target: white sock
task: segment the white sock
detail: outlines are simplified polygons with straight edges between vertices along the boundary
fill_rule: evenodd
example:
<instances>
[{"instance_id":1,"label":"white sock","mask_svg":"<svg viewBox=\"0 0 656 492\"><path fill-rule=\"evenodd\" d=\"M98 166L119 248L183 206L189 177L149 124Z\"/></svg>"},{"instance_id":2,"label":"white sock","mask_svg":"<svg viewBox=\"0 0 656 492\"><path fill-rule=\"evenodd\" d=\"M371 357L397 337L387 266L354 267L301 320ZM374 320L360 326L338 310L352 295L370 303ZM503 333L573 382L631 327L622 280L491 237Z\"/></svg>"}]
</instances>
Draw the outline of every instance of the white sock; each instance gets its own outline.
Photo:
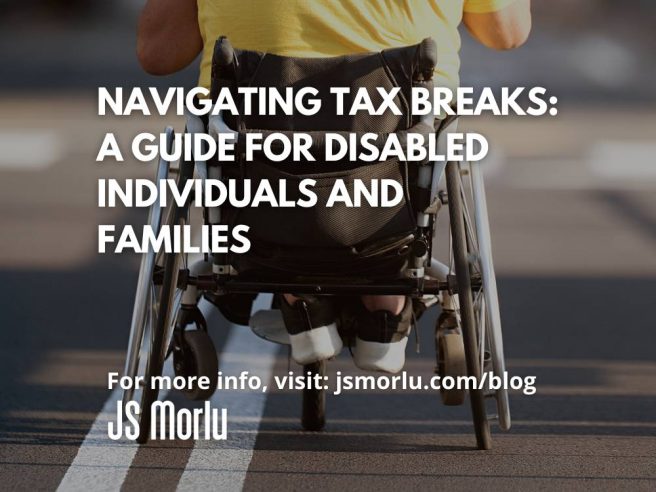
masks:
<instances>
[{"instance_id":1,"label":"white sock","mask_svg":"<svg viewBox=\"0 0 656 492\"><path fill-rule=\"evenodd\" d=\"M336 323L333 323L329 325L315 328L295 334L289 335L292 351L292 357L298 364L307 364L331 358L339 354L343 346L341 338L338 333Z\"/></svg>"},{"instance_id":2,"label":"white sock","mask_svg":"<svg viewBox=\"0 0 656 492\"><path fill-rule=\"evenodd\" d=\"M356 343L354 351L354 361L357 367L364 370L378 371L395 374L399 372L404 367L405 359L405 351L408 339L405 337L395 342L385 343L365 341L356 336Z\"/></svg>"}]
</instances>

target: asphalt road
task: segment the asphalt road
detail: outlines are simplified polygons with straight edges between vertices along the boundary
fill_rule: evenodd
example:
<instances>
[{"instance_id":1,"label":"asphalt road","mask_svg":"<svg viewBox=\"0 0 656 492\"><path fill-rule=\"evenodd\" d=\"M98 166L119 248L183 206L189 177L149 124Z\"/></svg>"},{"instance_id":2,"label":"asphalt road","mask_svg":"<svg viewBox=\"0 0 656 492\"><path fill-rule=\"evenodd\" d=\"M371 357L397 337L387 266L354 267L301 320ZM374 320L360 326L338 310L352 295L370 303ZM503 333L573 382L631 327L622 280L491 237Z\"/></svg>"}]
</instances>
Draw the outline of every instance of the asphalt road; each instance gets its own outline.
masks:
<instances>
[{"instance_id":1,"label":"asphalt road","mask_svg":"<svg viewBox=\"0 0 656 492\"><path fill-rule=\"evenodd\" d=\"M102 120L95 116L92 98L33 97L0 100L0 307L0 485L9 490L105 490L238 489L253 490L492 489L610 489L653 490L656 485L656 313L656 174L653 167L655 121L653 109L637 108L613 115L593 108L563 108L558 119L492 121L483 119L468 124L488 136L496 153L489 159L488 191L508 364L513 375L537 375L537 395L511 394L514 428L507 434L494 429L494 448L486 452L476 451L468 406L447 409L434 392L362 392L328 397L328 426L323 434L299 432L300 394L288 391L216 393L212 404L230 409L229 439L225 442L158 441L141 447L108 441L104 427L115 396L104 388L108 370L120 370L127 342L138 257L96 255L96 225L102 223L140 223L143 215L118 209L99 211L95 206L97 177L151 175L153 166L94 164L94 157L104 131L116 130L123 139L145 129L160 130L165 120ZM246 327L232 327L214 311L209 318L224 373L252 370L266 378L287 373L287 352L254 337ZM409 346L408 372L430 376L434 365L431 327L437 312L426 317L419 328L420 355ZM346 353L329 365L329 372L358 373ZM181 395L170 395L177 404L189 406Z\"/></svg>"}]
</instances>

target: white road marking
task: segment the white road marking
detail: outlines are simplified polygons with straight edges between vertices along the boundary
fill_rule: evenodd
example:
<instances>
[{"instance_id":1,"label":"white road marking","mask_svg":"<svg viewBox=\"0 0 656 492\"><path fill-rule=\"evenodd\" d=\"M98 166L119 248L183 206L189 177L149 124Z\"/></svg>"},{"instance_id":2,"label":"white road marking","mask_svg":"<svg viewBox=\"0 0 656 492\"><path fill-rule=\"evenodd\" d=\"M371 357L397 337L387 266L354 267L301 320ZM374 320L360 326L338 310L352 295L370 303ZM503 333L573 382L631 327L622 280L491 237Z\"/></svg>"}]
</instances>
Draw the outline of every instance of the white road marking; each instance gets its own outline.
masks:
<instances>
[{"instance_id":1,"label":"white road marking","mask_svg":"<svg viewBox=\"0 0 656 492\"><path fill-rule=\"evenodd\" d=\"M637 190L656 190L656 143L644 141L607 141L598 142L590 147L586 153L580 156L566 157L514 159L495 176L494 185L525 189L552 190Z\"/></svg>"},{"instance_id":2,"label":"white road marking","mask_svg":"<svg viewBox=\"0 0 656 492\"><path fill-rule=\"evenodd\" d=\"M74 491L84 492L91 490L103 492L120 490L140 446L134 442L126 439L118 441L111 441L107 434L107 423L115 416L117 402L122 398L123 392L119 389L115 389L111 394L82 443L74 460L69 467L59 486L58 490L63 492ZM213 306L203 300L198 306L206 317ZM164 375L173 376L174 372L170 358L164 365ZM164 393L160 398L166 398L168 393Z\"/></svg>"},{"instance_id":3,"label":"white road marking","mask_svg":"<svg viewBox=\"0 0 656 492\"><path fill-rule=\"evenodd\" d=\"M228 413L228 439L224 441L196 441L178 485L178 490L188 491L203 490L240 491L243 487L247 471L251 461L259 427L267 397L266 393L254 391L231 392L228 400L219 389L211 399L212 408L226 408ZM248 327L237 326L233 325L223 351L231 357L220 360L219 370L225 375L237 375L243 371L259 377L264 384L268 384L279 347L272 343L257 338ZM270 307L271 295L260 294L254 304L253 312ZM238 359L239 356L249 357L257 356L260 364L250 365ZM231 416L235 416L235 422L231 421ZM238 418L247 418L244 422ZM231 430L237 431L231 435Z\"/></svg>"},{"instance_id":4,"label":"white road marking","mask_svg":"<svg viewBox=\"0 0 656 492\"><path fill-rule=\"evenodd\" d=\"M119 490L127 474L138 448L136 443L127 440L115 441L110 440L107 434L107 423L115 417L117 403L122 397L122 390L116 389L111 394L82 443L74 460L68 469L59 486L57 491L77 491L84 492L89 490L104 491L110 491Z\"/></svg>"},{"instance_id":5,"label":"white road marking","mask_svg":"<svg viewBox=\"0 0 656 492\"><path fill-rule=\"evenodd\" d=\"M267 394L253 391L231 393L228 401L225 394L218 390L210 400L212 408L227 408L229 420L231 414L254 419L240 425L238 430L254 432L232 437L229 433L227 442L211 441L197 441L181 477L178 488L184 490L197 490L204 487L214 490L230 491L242 489L252 456L260 420L262 416ZM79 449L78 453L59 486L59 492L97 490L102 492L120 490L126 478L139 447L136 443L127 441L111 441L107 435L107 422L115 414L117 401L122 398L122 391L116 390L109 397ZM257 338L249 328L230 324L228 339L222 351L230 355L224 360L219 353L219 368L225 375L238 374L246 369L266 384L270 381L278 345ZM260 294L254 302L252 312L271 307L272 294ZM205 318L209 319L211 314L216 308L205 300L201 300L198 305ZM174 376L171 360L165 362L164 375ZM191 255L187 260L190 265L202 259L202 255ZM249 365L248 360L257 357L257 363Z\"/></svg>"},{"instance_id":6,"label":"white road marking","mask_svg":"<svg viewBox=\"0 0 656 492\"><path fill-rule=\"evenodd\" d=\"M74 460L69 467L58 488L62 492L74 491L85 492L89 490L100 491L113 491L120 490L139 447L134 441L130 441L124 438L118 441L110 440L107 434L107 425L109 421L115 419L118 401L122 399L123 391L119 387L113 391L98 415L80 447ZM168 360L163 371L165 375L173 376L172 364Z\"/></svg>"},{"instance_id":7,"label":"white road marking","mask_svg":"<svg viewBox=\"0 0 656 492\"><path fill-rule=\"evenodd\" d=\"M637 141L633 142L625 141L602 141L592 148L589 155L589 167L596 175L609 180L625 179L635 181L649 180L653 182L656 181L656 144L652 142Z\"/></svg>"},{"instance_id":8,"label":"white road marking","mask_svg":"<svg viewBox=\"0 0 656 492\"><path fill-rule=\"evenodd\" d=\"M62 159L64 151L62 139L56 134L51 131L26 129L20 132L0 132L0 169L7 169L17 171L38 171L50 167Z\"/></svg>"},{"instance_id":9,"label":"white road marking","mask_svg":"<svg viewBox=\"0 0 656 492\"><path fill-rule=\"evenodd\" d=\"M511 163L507 168L507 171L493 182L496 188L507 187L528 190L552 190L575 191L598 190L622 190L631 191L652 190L656 189L656 180L646 175L642 166L636 165L633 171L627 170L625 174L617 176L611 179L610 176L602 177L600 169L592 170L586 159L576 160L547 160L537 159ZM629 177L629 173L637 175L644 173L643 178Z\"/></svg>"},{"instance_id":10,"label":"white road marking","mask_svg":"<svg viewBox=\"0 0 656 492\"><path fill-rule=\"evenodd\" d=\"M481 167L486 178L495 178L503 173L504 168L507 162L506 152L499 146L491 146L488 154L481 162Z\"/></svg>"}]
</instances>

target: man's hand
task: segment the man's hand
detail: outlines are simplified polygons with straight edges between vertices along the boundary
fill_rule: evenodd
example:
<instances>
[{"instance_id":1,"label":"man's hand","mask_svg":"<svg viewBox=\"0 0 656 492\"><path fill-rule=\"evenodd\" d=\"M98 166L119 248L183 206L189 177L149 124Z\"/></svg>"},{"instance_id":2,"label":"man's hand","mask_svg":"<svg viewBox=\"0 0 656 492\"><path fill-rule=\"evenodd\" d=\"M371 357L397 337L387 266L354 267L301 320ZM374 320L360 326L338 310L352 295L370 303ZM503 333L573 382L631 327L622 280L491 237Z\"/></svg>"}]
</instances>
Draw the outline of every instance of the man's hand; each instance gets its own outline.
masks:
<instances>
[{"instance_id":1,"label":"man's hand","mask_svg":"<svg viewBox=\"0 0 656 492\"><path fill-rule=\"evenodd\" d=\"M472 36L487 47L500 50L512 49L521 46L527 39L531 29L531 23L530 0L518 0L501 11L481 14L475 13L464 13L463 21Z\"/></svg>"},{"instance_id":2,"label":"man's hand","mask_svg":"<svg viewBox=\"0 0 656 492\"><path fill-rule=\"evenodd\" d=\"M198 24L197 0L148 0L139 20L137 39L137 55L139 62L144 70L153 75L167 75L178 71L184 68L192 62L202 50L203 43Z\"/></svg>"}]
</instances>

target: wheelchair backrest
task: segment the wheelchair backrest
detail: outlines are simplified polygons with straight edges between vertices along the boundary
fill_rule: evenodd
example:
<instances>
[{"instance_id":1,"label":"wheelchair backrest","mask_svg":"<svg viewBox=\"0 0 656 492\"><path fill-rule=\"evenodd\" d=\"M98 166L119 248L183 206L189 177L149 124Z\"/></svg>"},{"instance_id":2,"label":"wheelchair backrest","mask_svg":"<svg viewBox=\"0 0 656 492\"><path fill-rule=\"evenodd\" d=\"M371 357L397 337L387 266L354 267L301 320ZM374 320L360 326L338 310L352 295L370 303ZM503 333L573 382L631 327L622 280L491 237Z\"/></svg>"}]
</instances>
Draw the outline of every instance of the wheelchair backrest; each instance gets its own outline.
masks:
<instances>
[{"instance_id":1,"label":"wheelchair backrest","mask_svg":"<svg viewBox=\"0 0 656 492\"><path fill-rule=\"evenodd\" d=\"M284 132L372 132L380 134L399 133L422 125L432 132L432 125L426 125L410 113L411 90L416 83L431 87L437 52L434 42L428 38L418 45L384 50L378 53L368 53L325 58L301 58L281 56L233 48L223 36L216 43L213 59L211 98L216 101L220 91L228 88L237 104L237 114L222 113L222 117L229 127L241 134L253 130ZM303 250L309 249L315 259L320 251L330 252L323 260L327 271L334 269L325 259L337 254L358 260L364 257L372 258L381 254L400 258L398 251L405 251L415 234L417 213L414 182L418 166L392 159L384 162L366 163L338 162L273 163L258 157L254 161L224 168L224 177L249 180L254 183L267 179L278 194L278 184L284 181L289 185L288 198L295 201L299 196L298 183L302 178L311 178L317 182L318 206L313 208L289 208L261 207L254 209L226 210L225 218L230 222L250 225L250 237L254 245L248 257L260 256L258 265L279 265L290 252L297 266ZM282 93L287 88L313 87L319 91L315 98L321 99L321 112L315 116L293 115L258 115L257 98L251 115L243 115L243 101L238 91L240 87L275 88ZM335 180L345 181L349 194L353 191L353 181L392 180L400 184L404 191L403 201L396 206L388 208L348 207L342 204L331 207L324 206ZM375 115L359 112L354 115L337 115L336 100L331 87L349 88L352 95L364 87L375 107L384 100L376 88L400 88L393 101L402 114L396 115L391 112ZM244 270L244 257L233 260L242 264L237 269ZM346 97L345 107L351 102Z\"/></svg>"},{"instance_id":2,"label":"wheelchair backrest","mask_svg":"<svg viewBox=\"0 0 656 492\"><path fill-rule=\"evenodd\" d=\"M289 57L232 48L227 38L222 37L216 42L212 65L212 98L216 99L219 89L225 87L236 88L242 86L275 88L282 90L288 87L296 89L309 86L318 89L322 110L320 116L286 115L267 116L253 115L225 115L226 122L236 130L256 129L286 131L396 132L410 128L416 121L410 113L411 90L414 83L426 83L431 79L436 60L436 46L430 38L414 46L389 49L376 53L367 53L333 57L315 58ZM365 88L375 107L382 103L382 97L376 89L380 87L388 91L396 86L401 89L394 101L403 114L395 115L388 111L381 115L371 115L364 113L353 115L337 115L335 96L329 92L331 87L342 87L350 89L351 98L359 88ZM347 108L351 101L346 97L345 101ZM239 101L239 96L235 93L235 99Z\"/></svg>"}]
</instances>

